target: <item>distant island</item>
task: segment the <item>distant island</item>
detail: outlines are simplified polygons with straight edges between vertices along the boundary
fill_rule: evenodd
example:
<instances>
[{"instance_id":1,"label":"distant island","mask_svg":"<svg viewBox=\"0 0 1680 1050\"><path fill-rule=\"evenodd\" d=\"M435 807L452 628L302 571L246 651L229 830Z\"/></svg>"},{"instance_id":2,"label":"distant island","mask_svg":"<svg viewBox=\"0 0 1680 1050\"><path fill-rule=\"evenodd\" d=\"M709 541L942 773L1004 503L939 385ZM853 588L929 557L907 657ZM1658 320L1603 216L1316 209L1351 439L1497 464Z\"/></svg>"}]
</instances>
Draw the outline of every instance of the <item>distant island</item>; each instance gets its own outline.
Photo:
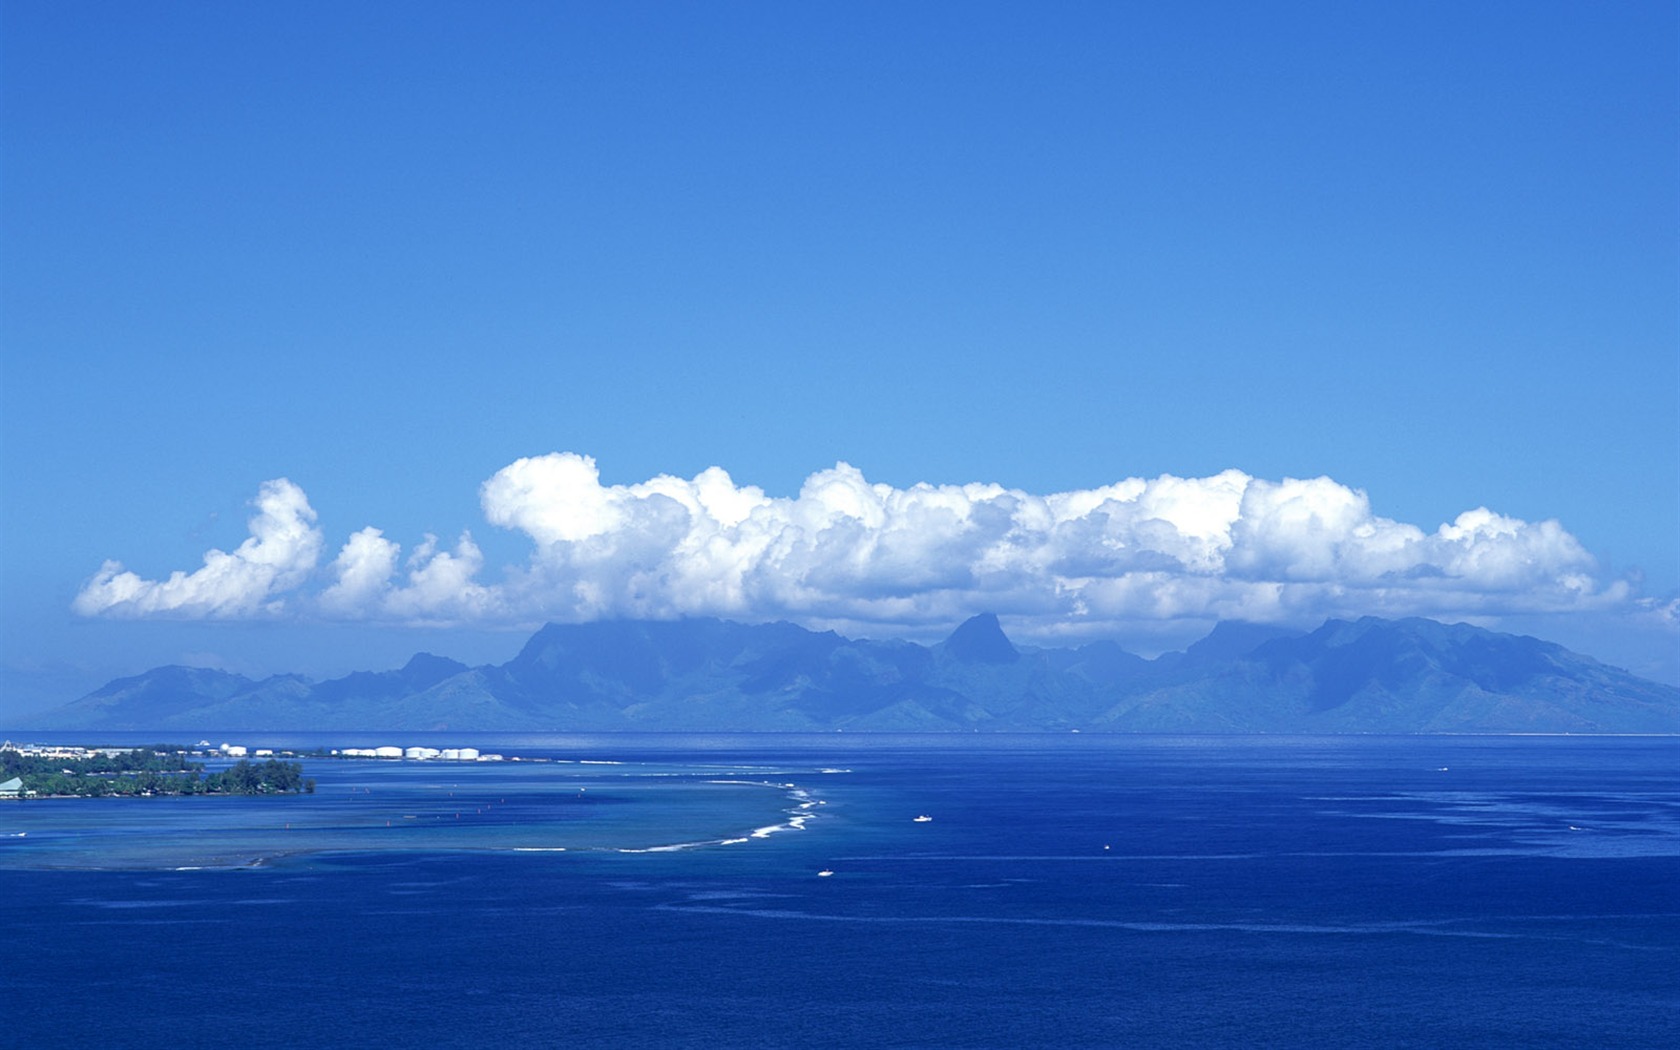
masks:
<instances>
[{"instance_id":1,"label":"distant island","mask_svg":"<svg viewBox=\"0 0 1680 1050\"><path fill-rule=\"evenodd\" d=\"M546 625L506 664L474 667L422 652L398 670L356 673L319 683L294 674L256 680L217 670L170 665L116 681L14 728L210 733L243 731L708 732L893 732L1476 733L1680 733L1680 688L1652 682L1543 640L1424 619L1331 620L1311 631L1226 621L1185 650L1146 659L1104 640L1072 648L1038 648L1012 643L993 614L966 620L937 645L852 639L787 623L745 624L709 618Z\"/></svg>"},{"instance_id":2,"label":"distant island","mask_svg":"<svg viewBox=\"0 0 1680 1050\"><path fill-rule=\"evenodd\" d=\"M136 748L24 747L0 746L0 798L99 797L125 796L132 797L206 795L272 795L314 793L315 781L303 777L301 763L270 758L260 763L242 759L226 769L208 774L204 763L193 760L189 749L167 745Z\"/></svg>"}]
</instances>

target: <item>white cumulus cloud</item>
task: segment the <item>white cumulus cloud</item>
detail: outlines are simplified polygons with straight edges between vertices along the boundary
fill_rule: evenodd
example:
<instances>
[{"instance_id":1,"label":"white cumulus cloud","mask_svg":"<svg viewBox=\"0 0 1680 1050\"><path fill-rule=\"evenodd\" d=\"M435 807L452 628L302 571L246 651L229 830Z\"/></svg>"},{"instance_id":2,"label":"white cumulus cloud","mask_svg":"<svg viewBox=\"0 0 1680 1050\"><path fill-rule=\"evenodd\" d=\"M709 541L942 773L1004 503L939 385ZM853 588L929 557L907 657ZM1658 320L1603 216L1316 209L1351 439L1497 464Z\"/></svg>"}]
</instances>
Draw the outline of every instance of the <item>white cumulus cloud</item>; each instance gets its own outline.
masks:
<instances>
[{"instance_id":1,"label":"white cumulus cloud","mask_svg":"<svg viewBox=\"0 0 1680 1050\"><path fill-rule=\"evenodd\" d=\"M146 580L109 559L76 597L73 608L84 615L238 618L281 614L285 609L285 594L304 583L316 567L322 545L322 533L315 527L316 515L301 487L283 478L263 483L254 504L258 512L249 520L250 537L231 553L213 549L204 555L204 566L193 572L176 571L163 581Z\"/></svg>"},{"instance_id":2,"label":"white cumulus cloud","mask_svg":"<svg viewBox=\"0 0 1680 1050\"><path fill-rule=\"evenodd\" d=\"M232 554L211 551L202 569L154 583L108 563L75 601L82 614L252 616L285 613L398 623L527 625L545 620L716 615L752 620L781 618L873 634L936 632L979 610L997 611L1025 638L1119 635L1152 622L1230 618L1307 624L1332 615L1478 617L1610 609L1633 601L1628 585L1609 580L1584 547L1555 521L1525 522L1476 507L1431 530L1378 516L1365 493L1327 478L1263 480L1233 469L1207 478L1134 478L1087 490L1039 495L992 484L887 486L844 463L811 475L794 497L773 497L714 466L689 479L663 475L630 486L603 484L594 459L567 452L514 461L483 484L479 498L487 521L528 537L531 557L484 582L484 555L466 532L447 550L430 535L408 553L373 526L351 534L329 566L315 572L322 540L303 492L284 480L264 484L250 539Z\"/></svg>"}]
</instances>

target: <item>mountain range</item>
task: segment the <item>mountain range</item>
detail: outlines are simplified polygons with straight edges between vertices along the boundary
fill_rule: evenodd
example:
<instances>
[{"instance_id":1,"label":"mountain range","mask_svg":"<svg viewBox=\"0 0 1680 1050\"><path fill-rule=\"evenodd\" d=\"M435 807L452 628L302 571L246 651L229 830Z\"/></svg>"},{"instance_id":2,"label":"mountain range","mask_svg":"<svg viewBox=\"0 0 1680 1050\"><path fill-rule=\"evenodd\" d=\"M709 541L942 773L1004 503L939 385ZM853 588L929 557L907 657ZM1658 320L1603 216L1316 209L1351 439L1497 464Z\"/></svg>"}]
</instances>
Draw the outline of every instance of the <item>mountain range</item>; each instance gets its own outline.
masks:
<instances>
[{"instance_id":1,"label":"mountain range","mask_svg":"<svg viewBox=\"0 0 1680 1050\"><path fill-rule=\"evenodd\" d=\"M422 652L398 670L356 673L319 683L293 674L257 680L218 670L171 665L112 682L78 700L35 717L27 728L209 732L230 731L1040 731L1053 730L1248 733L1418 733L1463 732L1680 733L1680 688L1655 683L1541 640L1423 619L1329 621L1310 633L1228 621L1185 650L1146 659L1106 641L1061 650L1016 646L990 613L967 620L939 644L855 640L786 623L751 625L709 618L544 626L505 664L474 667Z\"/></svg>"}]
</instances>

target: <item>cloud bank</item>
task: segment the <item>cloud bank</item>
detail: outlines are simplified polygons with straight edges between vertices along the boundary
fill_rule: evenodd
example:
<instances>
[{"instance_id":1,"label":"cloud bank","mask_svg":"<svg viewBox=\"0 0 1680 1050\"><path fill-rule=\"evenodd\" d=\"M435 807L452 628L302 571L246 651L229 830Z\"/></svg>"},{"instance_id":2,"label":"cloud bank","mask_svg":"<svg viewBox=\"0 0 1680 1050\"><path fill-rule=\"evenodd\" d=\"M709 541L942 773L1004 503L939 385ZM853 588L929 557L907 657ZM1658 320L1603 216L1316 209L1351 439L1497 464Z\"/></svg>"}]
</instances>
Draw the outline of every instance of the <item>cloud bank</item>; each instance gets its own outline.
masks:
<instances>
[{"instance_id":1,"label":"cloud bank","mask_svg":"<svg viewBox=\"0 0 1680 1050\"><path fill-rule=\"evenodd\" d=\"M149 581L109 560L75 598L74 609L87 616L207 618L288 617L405 624L528 626L539 622L714 615L753 621L780 619L877 635L939 633L976 611L996 611L1020 635L1041 640L1123 634L1163 621L1229 619L1308 624L1336 615L1413 615L1490 620L1501 616L1611 610L1634 602L1627 583L1608 579L1580 542L1555 521L1526 522L1477 507L1431 530L1377 516L1364 493L1326 478L1267 481L1232 469L1206 478L1131 478L1097 489L1039 495L991 484L891 486L872 483L847 463L811 475L793 498L772 497L713 466L690 480L663 475L635 485L603 485L593 458L555 453L513 462L482 484L481 505L488 523L523 534L533 544L529 560L485 580L485 558L468 533L448 547L430 535L408 552L373 526L356 532L322 565L325 540L303 490L283 478L262 485L247 540L233 553L211 550L198 570Z\"/></svg>"}]
</instances>

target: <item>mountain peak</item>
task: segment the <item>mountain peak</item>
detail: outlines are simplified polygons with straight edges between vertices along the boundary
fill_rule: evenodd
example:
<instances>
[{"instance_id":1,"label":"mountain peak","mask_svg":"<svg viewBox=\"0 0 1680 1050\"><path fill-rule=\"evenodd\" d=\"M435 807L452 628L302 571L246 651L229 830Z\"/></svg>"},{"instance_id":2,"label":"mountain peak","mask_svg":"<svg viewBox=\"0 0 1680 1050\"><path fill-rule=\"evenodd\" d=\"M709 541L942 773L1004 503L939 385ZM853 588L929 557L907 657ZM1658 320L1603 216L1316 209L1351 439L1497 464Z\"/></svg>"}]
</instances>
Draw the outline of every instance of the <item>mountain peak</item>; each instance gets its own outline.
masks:
<instances>
[{"instance_id":1,"label":"mountain peak","mask_svg":"<svg viewBox=\"0 0 1680 1050\"><path fill-rule=\"evenodd\" d=\"M415 654L398 673L404 679L417 684L423 682L426 687L469 669L466 665L449 658L437 656L428 652L421 652Z\"/></svg>"},{"instance_id":2,"label":"mountain peak","mask_svg":"<svg viewBox=\"0 0 1680 1050\"><path fill-rule=\"evenodd\" d=\"M1302 632L1285 627L1242 621L1227 620L1218 622L1209 634L1185 649L1185 657L1197 665L1233 660L1246 656L1263 644L1279 638L1298 637Z\"/></svg>"},{"instance_id":3,"label":"mountain peak","mask_svg":"<svg viewBox=\"0 0 1680 1050\"><path fill-rule=\"evenodd\" d=\"M944 651L963 663L992 664L1007 664L1019 660L1019 653L1005 635L995 614L987 612L976 615L959 625L943 644Z\"/></svg>"}]
</instances>

